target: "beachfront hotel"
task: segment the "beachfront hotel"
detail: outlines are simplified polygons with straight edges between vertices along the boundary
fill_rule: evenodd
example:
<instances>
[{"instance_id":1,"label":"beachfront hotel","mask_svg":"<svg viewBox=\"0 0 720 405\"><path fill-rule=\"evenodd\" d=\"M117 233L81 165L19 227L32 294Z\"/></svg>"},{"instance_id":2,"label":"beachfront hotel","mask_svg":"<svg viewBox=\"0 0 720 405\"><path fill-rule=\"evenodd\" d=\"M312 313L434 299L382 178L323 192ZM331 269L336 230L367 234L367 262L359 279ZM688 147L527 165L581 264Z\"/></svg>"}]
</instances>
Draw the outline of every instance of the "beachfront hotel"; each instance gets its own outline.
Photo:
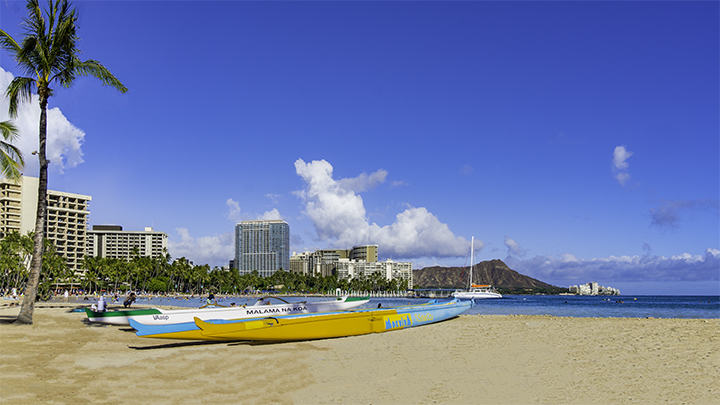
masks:
<instances>
[{"instance_id":1,"label":"beachfront hotel","mask_svg":"<svg viewBox=\"0 0 720 405\"><path fill-rule=\"evenodd\" d=\"M289 239L289 226L287 222L280 220L255 220L253 221L243 221L237 224L235 230L235 257L234 264L239 271L240 275L248 274L256 270L261 277L267 277L281 269L286 271L290 270Z\"/></svg>"},{"instance_id":2,"label":"beachfront hotel","mask_svg":"<svg viewBox=\"0 0 720 405\"><path fill-rule=\"evenodd\" d=\"M600 286L597 282L591 282L585 284L570 286L569 288L569 292L579 295L620 295L620 290L615 288L609 287Z\"/></svg>"},{"instance_id":3,"label":"beachfront hotel","mask_svg":"<svg viewBox=\"0 0 720 405\"><path fill-rule=\"evenodd\" d=\"M358 276L369 276L375 273L380 273L386 280L402 279L408 280L408 285L412 285L412 262L395 262L389 259L384 262L378 262L378 245L361 245L346 250L340 249L324 249L311 252L294 253L290 260L290 270L295 273L327 276L336 274L339 279L350 280Z\"/></svg>"},{"instance_id":4,"label":"beachfront hotel","mask_svg":"<svg viewBox=\"0 0 720 405\"><path fill-rule=\"evenodd\" d=\"M45 229L47 239L53 242L57 253L64 258L68 268L74 271L81 271L80 264L86 250L86 233L89 215L88 205L92 196L56 191L47 189L47 217ZM34 231L36 218L39 179L35 177L23 176L17 181L0 178L0 240L12 231L16 231L23 235Z\"/></svg>"},{"instance_id":5,"label":"beachfront hotel","mask_svg":"<svg viewBox=\"0 0 720 405\"><path fill-rule=\"evenodd\" d=\"M91 257L117 258L118 259L128 260L133 259L135 248L139 256L155 258L159 257L166 251L168 242L168 235L163 232L154 231L153 227L145 227L144 231L123 231L122 226L116 225L94 225L92 229L87 231L86 254Z\"/></svg>"},{"instance_id":6,"label":"beachfront hotel","mask_svg":"<svg viewBox=\"0 0 720 405\"><path fill-rule=\"evenodd\" d=\"M395 279L399 280L403 279L408 281L408 285L412 286L413 279L412 274L412 262L395 262L388 258L385 262L371 262L342 259L337 262L337 274L339 279L346 279L350 280L358 276L363 276L368 277L375 273L379 273L387 280L391 280Z\"/></svg>"},{"instance_id":7,"label":"beachfront hotel","mask_svg":"<svg viewBox=\"0 0 720 405\"><path fill-rule=\"evenodd\" d=\"M351 249L320 249L313 252L293 253L290 259L290 271L296 273L307 275L317 275L328 276L336 273L337 267L337 263L341 260L347 260L373 262L377 262L378 258L378 245L363 245L356 246Z\"/></svg>"},{"instance_id":8,"label":"beachfront hotel","mask_svg":"<svg viewBox=\"0 0 720 405\"><path fill-rule=\"evenodd\" d=\"M137 248L140 256L159 257L167 248L168 235L149 228L139 232L123 231L121 226L113 225L95 225L92 230L88 230L89 214L88 206L93 197L87 195L47 190L47 212L45 235L54 245L58 254L64 258L69 269L76 273L84 273L82 262L84 256L116 258L127 260L131 259L133 250ZM11 232L16 231L23 235L34 231L37 207L39 179L35 177L23 176L17 181L0 178L0 240Z\"/></svg>"}]
</instances>

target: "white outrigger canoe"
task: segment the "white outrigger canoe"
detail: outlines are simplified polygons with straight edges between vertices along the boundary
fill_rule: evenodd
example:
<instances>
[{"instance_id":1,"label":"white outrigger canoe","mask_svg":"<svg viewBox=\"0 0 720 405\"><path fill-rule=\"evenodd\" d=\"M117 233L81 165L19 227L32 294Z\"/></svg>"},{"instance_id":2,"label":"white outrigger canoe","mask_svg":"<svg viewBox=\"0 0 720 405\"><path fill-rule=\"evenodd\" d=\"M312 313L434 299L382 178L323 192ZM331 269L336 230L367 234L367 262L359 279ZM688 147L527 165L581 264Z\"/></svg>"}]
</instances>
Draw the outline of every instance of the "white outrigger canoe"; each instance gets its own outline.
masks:
<instances>
[{"instance_id":1,"label":"white outrigger canoe","mask_svg":"<svg viewBox=\"0 0 720 405\"><path fill-rule=\"evenodd\" d=\"M122 311L116 311L96 312L86 307L89 321L120 325L129 325L129 318L141 324L148 325L163 325L187 322L193 322L194 318L205 320L216 320L239 319L270 316L320 312L342 311L360 306L369 302L369 297L355 297L343 296L331 301L304 302L289 302L277 297L264 297L257 300L254 305L232 306L207 306L184 310L166 310L157 308ZM282 302L277 304L271 304L271 298Z\"/></svg>"}]
</instances>

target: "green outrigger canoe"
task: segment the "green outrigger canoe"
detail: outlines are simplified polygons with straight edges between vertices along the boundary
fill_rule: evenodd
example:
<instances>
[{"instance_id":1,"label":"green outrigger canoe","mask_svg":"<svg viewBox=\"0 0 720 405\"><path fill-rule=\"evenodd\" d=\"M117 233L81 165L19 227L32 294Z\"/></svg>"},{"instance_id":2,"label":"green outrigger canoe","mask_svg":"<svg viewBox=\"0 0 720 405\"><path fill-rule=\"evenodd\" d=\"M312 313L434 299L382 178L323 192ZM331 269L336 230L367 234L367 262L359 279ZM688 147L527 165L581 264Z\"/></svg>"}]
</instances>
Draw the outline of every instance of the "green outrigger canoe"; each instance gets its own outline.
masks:
<instances>
[{"instance_id":1,"label":"green outrigger canoe","mask_svg":"<svg viewBox=\"0 0 720 405\"><path fill-rule=\"evenodd\" d=\"M85 308L85 311L90 322L94 322L119 325L129 325L128 316L145 315L158 315L162 313L158 308L127 310L114 310L101 312L95 311L89 308Z\"/></svg>"}]
</instances>

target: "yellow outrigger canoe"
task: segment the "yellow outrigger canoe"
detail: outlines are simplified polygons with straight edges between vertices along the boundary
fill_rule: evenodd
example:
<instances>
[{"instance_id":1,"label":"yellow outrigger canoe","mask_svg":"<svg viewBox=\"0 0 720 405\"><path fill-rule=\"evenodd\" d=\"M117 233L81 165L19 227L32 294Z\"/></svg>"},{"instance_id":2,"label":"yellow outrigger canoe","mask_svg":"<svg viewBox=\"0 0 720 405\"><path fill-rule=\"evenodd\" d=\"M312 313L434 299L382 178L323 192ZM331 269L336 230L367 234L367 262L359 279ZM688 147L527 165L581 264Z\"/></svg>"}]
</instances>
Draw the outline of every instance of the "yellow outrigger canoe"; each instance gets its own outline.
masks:
<instances>
[{"instance_id":1,"label":"yellow outrigger canoe","mask_svg":"<svg viewBox=\"0 0 720 405\"><path fill-rule=\"evenodd\" d=\"M342 337L385 332L442 321L459 315L467 311L474 305L474 301L453 300L443 303L432 301L426 304L378 309L353 310L338 312L316 313L237 320L218 320L204 321L196 317L193 323L169 325L163 327L142 325L131 322L132 326L138 330L137 335L142 337L155 338L227 341L245 340L252 341L283 341L306 340Z\"/></svg>"}]
</instances>

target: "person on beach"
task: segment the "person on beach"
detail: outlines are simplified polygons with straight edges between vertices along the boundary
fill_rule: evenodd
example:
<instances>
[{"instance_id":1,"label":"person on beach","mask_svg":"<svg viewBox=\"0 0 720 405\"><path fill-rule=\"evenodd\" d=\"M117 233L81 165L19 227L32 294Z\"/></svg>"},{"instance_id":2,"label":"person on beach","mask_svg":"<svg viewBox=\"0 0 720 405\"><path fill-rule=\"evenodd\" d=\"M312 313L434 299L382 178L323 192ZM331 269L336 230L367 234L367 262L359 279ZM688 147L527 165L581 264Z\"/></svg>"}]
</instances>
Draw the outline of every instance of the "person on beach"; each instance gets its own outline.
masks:
<instances>
[{"instance_id":1,"label":"person on beach","mask_svg":"<svg viewBox=\"0 0 720 405\"><path fill-rule=\"evenodd\" d=\"M97 312L105 312L106 308L106 304L104 298L105 297L101 295L98 300L96 308L97 308Z\"/></svg>"},{"instance_id":2,"label":"person on beach","mask_svg":"<svg viewBox=\"0 0 720 405\"><path fill-rule=\"evenodd\" d=\"M136 299L135 293L130 293L130 295L125 299L123 304L125 308L130 307L132 303L133 303L137 300Z\"/></svg>"}]
</instances>

